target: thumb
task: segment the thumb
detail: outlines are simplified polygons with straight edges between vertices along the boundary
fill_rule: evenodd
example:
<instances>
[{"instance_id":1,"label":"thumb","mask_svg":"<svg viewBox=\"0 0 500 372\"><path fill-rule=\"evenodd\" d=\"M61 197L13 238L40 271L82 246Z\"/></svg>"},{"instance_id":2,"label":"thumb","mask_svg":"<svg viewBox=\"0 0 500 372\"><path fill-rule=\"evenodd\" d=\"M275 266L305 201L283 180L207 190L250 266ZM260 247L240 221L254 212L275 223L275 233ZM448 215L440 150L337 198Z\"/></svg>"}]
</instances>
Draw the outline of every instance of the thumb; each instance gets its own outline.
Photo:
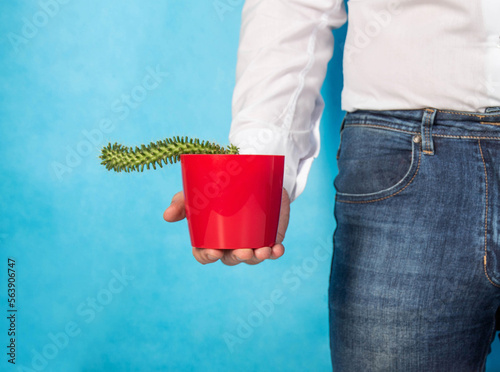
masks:
<instances>
[{"instance_id":1,"label":"thumb","mask_svg":"<svg viewBox=\"0 0 500 372\"><path fill-rule=\"evenodd\" d=\"M290 199L286 190L283 187L282 196L282 200L280 213L276 243L282 243L285 237L285 234L289 223L290 215Z\"/></svg>"},{"instance_id":2,"label":"thumb","mask_svg":"<svg viewBox=\"0 0 500 372\"><path fill-rule=\"evenodd\" d=\"M163 215L164 219L168 222L175 222L184 219L186 215L185 212L185 205L183 192L182 191L175 194L172 199L170 206L164 211Z\"/></svg>"}]
</instances>

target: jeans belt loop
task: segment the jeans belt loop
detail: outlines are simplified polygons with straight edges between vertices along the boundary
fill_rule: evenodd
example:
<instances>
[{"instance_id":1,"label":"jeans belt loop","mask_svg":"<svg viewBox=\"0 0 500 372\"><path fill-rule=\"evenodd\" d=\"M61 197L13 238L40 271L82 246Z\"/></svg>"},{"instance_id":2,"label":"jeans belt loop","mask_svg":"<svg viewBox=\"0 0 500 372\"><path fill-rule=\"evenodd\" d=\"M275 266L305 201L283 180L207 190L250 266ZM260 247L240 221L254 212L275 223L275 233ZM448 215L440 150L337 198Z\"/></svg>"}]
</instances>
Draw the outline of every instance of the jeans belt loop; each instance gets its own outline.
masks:
<instances>
[{"instance_id":1,"label":"jeans belt loop","mask_svg":"<svg viewBox=\"0 0 500 372\"><path fill-rule=\"evenodd\" d=\"M421 127L422 147L423 153L427 155L434 155L434 146L432 136L432 129L437 111L436 109L428 108L424 110Z\"/></svg>"}]
</instances>

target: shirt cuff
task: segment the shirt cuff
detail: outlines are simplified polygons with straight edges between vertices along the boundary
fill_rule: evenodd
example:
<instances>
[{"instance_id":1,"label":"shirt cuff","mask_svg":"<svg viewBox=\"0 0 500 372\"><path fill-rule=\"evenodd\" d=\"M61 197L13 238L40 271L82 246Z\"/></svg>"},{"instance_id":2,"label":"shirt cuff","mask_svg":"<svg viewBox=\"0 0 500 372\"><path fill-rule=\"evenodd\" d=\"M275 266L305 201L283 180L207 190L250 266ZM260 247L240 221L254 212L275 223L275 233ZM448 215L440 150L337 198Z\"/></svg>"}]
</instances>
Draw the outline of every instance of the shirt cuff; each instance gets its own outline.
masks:
<instances>
[{"instance_id":1,"label":"shirt cuff","mask_svg":"<svg viewBox=\"0 0 500 372\"><path fill-rule=\"evenodd\" d=\"M308 175L314 159L318 156L320 148L320 140L319 125L324 106L323 100L319 96L311 120L311 130L297 131L289 130L272 124L249 122L245 122L240 119L237 123L233 122L229 137L231 144L238 146L241 154L285 155L285 160L284 181L283 185L290 197L290 201L295 200L303 191L306 185Z\"/></svg>"}]
</instances>

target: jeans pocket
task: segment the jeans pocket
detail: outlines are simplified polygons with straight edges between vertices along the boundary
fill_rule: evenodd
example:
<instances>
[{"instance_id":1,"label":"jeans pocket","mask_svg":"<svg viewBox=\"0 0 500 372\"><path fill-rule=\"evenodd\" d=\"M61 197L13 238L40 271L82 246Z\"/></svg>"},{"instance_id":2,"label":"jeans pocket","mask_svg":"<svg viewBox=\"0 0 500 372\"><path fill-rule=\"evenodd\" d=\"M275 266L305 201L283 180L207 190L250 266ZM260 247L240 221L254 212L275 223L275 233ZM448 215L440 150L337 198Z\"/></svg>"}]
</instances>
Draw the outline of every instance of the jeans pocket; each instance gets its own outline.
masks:
<instances>
[{"instance_id":1,"label":"jeans pocket","mask_svg":"<svg viewBox=\"0 0 500 372\"><path fill-rule=\"evenodd\" d=\"M414 141L415 135L411 133L362 125L346 125L342 132L338 161L339 172L333 183L337 192L337 201L342 202L360 203L373 202L386 199L395 195L406 189L414 179L419 169L421 152L418 140Z\"/></svg>"}]
</instances>

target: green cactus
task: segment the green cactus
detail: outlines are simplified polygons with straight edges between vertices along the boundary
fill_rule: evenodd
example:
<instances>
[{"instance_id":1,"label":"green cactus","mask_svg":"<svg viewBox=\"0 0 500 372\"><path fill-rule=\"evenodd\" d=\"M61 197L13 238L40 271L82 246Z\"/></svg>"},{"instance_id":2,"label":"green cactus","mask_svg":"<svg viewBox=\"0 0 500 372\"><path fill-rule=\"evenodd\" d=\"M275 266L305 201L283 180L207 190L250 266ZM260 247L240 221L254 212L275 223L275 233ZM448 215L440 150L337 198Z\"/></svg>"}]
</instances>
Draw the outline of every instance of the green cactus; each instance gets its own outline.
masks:
<instances>
[{"instance_id":1,"label":"green cactus","mask_svg":"<svg viewBox=\"0 0 500 372\"><path fill-rule=\"evenodd\" d=\"M143 145L134 149L117 143L113 144L109 143L108 146L102 148L101 153L102 164L109 170L122 171L128 172L133 171L143 171L144 167L156 169L156 165L163 167L162 162L166 164L178 162L181 154L238 154L239 150L236 146L230 145L225 148L215 143L182 137L176 137L168 138L162 141L152 142L147 146Z\"/></svg>"}]
</instances>

